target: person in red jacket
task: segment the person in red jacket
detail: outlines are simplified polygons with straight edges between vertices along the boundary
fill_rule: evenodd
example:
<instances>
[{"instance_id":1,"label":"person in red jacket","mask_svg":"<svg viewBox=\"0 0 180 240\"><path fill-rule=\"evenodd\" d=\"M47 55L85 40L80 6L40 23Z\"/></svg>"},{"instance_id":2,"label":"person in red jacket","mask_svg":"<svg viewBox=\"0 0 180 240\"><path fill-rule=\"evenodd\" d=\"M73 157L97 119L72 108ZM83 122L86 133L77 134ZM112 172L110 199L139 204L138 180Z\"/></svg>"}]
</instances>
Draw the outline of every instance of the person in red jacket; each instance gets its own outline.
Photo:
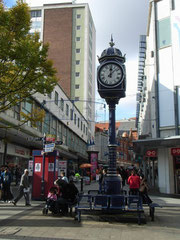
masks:
<instances>
[{"instance_id":1,"label":"person in red jacket","mask_svg":"<svg viewBox=\"0 0 180 240\"><path fill-rule=\"evenodd\" d=\"M132 195L136 195L139 194L140 181L140 177L135 174L137 173L133 170L132 169L131 176L130 175L128 179L129 189L130 191L128 192Z\"/></svg>"}]
</instances>

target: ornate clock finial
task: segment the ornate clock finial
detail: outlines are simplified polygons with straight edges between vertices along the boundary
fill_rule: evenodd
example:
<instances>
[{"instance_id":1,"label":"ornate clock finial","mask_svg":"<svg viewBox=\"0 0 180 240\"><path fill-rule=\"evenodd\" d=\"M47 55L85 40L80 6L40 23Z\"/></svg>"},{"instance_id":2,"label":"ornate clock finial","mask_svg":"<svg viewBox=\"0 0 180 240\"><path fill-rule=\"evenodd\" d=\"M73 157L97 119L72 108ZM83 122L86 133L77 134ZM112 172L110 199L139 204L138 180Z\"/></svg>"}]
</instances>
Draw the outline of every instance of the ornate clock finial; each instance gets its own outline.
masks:
<instances>
[{"instance_id":1,"label":"ornate clock finial","mask_svg":"<svg viewBox=\"0 0 180 240\"><path fill-rule=\"evenodd\" d=\"M112 48L115 44L113 41L113 38L111 33L111 42L109 43Z\"/></svg>"}]
</instances>

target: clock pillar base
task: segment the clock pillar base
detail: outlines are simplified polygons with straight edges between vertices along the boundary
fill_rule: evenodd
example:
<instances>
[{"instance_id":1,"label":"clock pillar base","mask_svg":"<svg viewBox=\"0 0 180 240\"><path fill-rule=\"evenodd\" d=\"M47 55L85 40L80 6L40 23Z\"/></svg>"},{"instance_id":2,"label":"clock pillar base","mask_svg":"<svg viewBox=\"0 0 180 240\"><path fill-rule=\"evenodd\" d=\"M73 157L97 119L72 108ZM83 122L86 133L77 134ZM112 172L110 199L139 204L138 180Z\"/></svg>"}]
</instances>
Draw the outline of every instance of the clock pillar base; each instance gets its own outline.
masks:
<instances>
[{"instance_id":1,"label":"clock pillar base","mask_svg":"<svg viewBox=\"0 0 180 240\"><path fill-rule=\"evenodd\" d=\"M120 176L116 176L118 175L114 176L107 176L105 179L105 193L109 195L111 195L120 194L121 192L121 180Z\"/></svg>"}]
</instances>

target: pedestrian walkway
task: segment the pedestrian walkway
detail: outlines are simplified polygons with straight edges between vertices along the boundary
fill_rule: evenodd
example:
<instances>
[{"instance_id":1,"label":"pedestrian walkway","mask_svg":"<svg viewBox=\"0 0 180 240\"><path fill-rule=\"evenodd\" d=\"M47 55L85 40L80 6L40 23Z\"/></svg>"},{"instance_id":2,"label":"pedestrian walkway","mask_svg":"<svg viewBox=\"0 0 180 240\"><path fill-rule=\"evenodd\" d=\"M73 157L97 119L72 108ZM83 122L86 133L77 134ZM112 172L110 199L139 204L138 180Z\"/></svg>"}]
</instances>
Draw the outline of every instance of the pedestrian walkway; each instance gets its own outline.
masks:
<instances>
[{"instance_id":1,"label":"pedestrian walkway","mask_svg":"<svg viewBox=\"0 0 180 240\"><path fill-rule=\"evenodd\" d=\"M42 240L54 240L58 239L65 240L97 240L128 240L133 238L133 240L162 240L179 240L180 232L180 223L179 219L180 213L180 199L168 198L157 196L151 196L153 200L163 205L163 208L156 210L155 221L151 222L147 215L147 224L137 225L137 223L107 222L103 222L92 216L83 216L81 223L76 222L71 216L61 217L57 217L50 214L46 216L42 215L42 208L43 202L32 201L32 207L24 207L24 198L19 202L16 207L9 203L0 203L0 239L9 240L9 239ZM84 193L91 189L95 189L99 185L95 182L93 182L89 185L84 185Z\"/></svg>"}]
</instances>

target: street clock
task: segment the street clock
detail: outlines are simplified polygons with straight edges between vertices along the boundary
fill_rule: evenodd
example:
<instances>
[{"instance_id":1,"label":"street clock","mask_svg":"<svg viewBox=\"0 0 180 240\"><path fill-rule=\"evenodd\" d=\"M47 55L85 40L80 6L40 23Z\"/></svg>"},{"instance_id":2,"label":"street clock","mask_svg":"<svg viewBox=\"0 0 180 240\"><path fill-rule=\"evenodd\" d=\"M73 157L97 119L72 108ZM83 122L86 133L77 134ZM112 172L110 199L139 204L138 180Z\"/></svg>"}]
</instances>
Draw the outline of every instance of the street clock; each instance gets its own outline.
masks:
<instances>
[{"instance_id":1,"label":"street clock","mask_svg":"<svg viewBox=\"0 0 180 240\"><path fill-rule=\"evenodd\" d=\"M112 47L115 45L111 37L110 47L102 52L101 57L98 59L100 64L97 69L97 79L98 91L101 97L105 99L108 104L111 100L112 100L118 103L119 99L125 97L126 85L126 71L124 63L125 61L125 56L122 56L122 54L120 50L116 48Z\"/></svg>"}]
</instances>

